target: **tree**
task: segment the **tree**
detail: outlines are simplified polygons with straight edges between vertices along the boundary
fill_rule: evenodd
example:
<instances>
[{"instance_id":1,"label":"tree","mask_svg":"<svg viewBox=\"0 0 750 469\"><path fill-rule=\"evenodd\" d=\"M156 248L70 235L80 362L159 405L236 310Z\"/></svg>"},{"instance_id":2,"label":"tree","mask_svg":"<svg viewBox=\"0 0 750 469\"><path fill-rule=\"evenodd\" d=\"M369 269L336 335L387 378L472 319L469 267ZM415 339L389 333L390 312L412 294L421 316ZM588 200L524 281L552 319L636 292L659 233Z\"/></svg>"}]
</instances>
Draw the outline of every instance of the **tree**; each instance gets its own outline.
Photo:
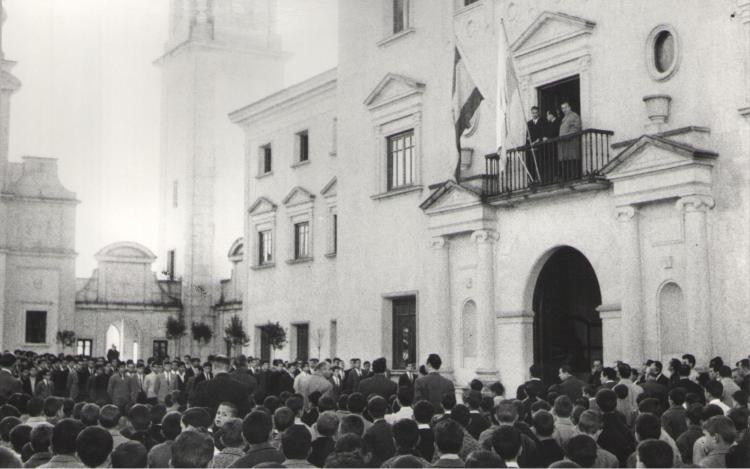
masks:
<instances>
[{"instance_id":1,"label":"tree","mask_svg":"<svg viewBox=\"0 0 750 469\"><path fill-rule=\"evenodd\" d=\"M186 334L186 327L183 315L181 314L177 317L171 316L167 318L166 325L166 329L165 336L168 340L172 340L175 342L175 355L179 354L176 351L179 347L180 339Z\"/></svg>"},{"instance_id":2,"label":"tree","mask_svg":"<svg viewBox=\"0 0 750 469\"><path fill-rule=\"evenodd\" d=\"M235 348L238 346L245 346L249 344L250 340L244 328L243 322L237 315L233 315L228 326L225 329L225 340L230 347Z\"/></svg>"},{"instance_id":3,"label":"tree","mask_svg":"<svg viewBox=\"0 0 750 469\"><path fill-rule=\"evenodd\" d=\"M74 331L70 330L61 330L57 332L56 338L57 342L62 344L63 348L70 347L74 345L76 340L76 335Z\"/></svg>"},{"instance_id":4,"label":"tree","mask_svg":"<svg viewBox=\"0 0 750 469\"><path fill-rule=\"evenodd\" d=\"M269 321L268 323L260 327L262 333L266 334L267 337L272 350L279 350L283 348L287 341L286 334L286 330L278 323L280 322L273 323Z\"/></svg>"},{"instance_id":5,"label":"tree","mask_svg":"<svg viewBox=\"0 0 750 469\"><path fill-rule=\"evenodd\" d=\"M205 345L211 340L213 333L209 325L203 322L193 322L191 327L193 339L199 343Z\"/></svg>"}]
</instances>

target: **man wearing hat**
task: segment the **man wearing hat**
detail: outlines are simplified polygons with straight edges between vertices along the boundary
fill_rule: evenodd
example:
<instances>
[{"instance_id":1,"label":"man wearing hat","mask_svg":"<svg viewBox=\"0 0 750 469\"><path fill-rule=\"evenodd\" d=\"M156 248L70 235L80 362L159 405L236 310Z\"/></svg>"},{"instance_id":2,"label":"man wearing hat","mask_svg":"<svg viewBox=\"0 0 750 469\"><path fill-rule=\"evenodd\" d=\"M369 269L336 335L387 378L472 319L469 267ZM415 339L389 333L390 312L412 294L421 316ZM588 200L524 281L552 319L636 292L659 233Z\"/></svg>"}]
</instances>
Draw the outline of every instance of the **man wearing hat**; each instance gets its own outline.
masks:
<instances>
[{"instance_id":1,"label":"man wearing hat","mask_svg":"<svg viewBox=\"0 0 750 469\"><path fill-rule=\"evenodd\" d=\"M6 352L0 355L0 395L7 400L13 393L23 393L21 382L12 375L11 367L15 364L16 358L13 354Z\"/></svg>"}]
</instances>

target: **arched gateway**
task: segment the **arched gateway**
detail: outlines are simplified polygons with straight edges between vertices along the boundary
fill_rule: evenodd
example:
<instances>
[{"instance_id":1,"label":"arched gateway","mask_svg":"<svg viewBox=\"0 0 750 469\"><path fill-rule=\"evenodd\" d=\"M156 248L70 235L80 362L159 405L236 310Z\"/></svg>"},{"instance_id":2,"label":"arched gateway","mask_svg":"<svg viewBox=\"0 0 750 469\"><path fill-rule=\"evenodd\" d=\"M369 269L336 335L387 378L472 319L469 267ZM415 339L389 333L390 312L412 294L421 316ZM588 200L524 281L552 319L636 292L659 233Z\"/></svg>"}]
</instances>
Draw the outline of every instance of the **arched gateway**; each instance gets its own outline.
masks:
<instances>
[{"instance_id":1,"label":"arched gateway","mask_svg":"<svg viewBox=\"0 0 750 469\"><path fill-rule=\"evenodd\" d=\"M596 308L601 304L601 295L596 275L590 263L580 251L570 247L561 247L554 251L544 264L536 281L533 296L534 326L534 362L542 369L544 381L552 383L556 378L561 364L569 364L573 369L574 373L582 377L588 374L592 360L602 360L602 323Z\"/></svg>"}]
</instances>

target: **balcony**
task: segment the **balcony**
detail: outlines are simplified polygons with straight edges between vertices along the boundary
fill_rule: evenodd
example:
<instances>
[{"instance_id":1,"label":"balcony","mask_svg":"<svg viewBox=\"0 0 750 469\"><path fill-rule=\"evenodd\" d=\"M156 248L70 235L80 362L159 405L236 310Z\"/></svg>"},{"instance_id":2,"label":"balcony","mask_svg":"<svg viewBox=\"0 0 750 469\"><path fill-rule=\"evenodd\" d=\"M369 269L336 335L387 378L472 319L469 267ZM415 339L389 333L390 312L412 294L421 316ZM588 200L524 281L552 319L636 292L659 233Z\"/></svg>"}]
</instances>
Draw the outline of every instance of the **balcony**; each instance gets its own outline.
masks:
<instances>
[{"instance_id":1,"label":"balcony","mask_svg":"<svg viewBox=\"0 0 750 469\"><path fill-rule=\"evenodd\" d=\"M536 192L541 189L568 186L576 183L597 182L602 180L600 171L610 160L610 137L615 133L607 130L587 129L580 132L563 136L537 143L507 150L504 160L497 153L485 155L486 169L485 174L481 175L482 185L482 193L485 198L497 196L511 196Z\"/></svg>"}]
</instances>

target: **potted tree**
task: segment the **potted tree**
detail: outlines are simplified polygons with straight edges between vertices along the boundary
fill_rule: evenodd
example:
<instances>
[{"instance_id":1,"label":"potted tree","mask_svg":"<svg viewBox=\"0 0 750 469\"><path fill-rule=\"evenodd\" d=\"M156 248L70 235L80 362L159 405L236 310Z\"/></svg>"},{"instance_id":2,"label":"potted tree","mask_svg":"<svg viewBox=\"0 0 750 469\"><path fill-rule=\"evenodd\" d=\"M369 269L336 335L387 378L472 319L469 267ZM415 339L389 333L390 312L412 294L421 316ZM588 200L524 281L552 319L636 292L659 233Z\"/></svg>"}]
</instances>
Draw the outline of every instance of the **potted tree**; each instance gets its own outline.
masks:
<instances>
[{"instance_id":1,"label":"potted tree","mask_svg":"<svg viewBox=\"0 0 750 469\"><path fill-rule=\"evenodd\" d=\"M209 343L211 339L213 334L212 330L209 325L203 322L193 322L191 328L193 339L198 343L201 356L203 347Z\"/></svg>"},{"instance_id":2,"label":"potted tree","mask_svg":"<svg viewBox=\"0 0 750 469\"><path fill-rule=\"evenodd\" d=\"M186 333L186 327L182 313L177 317L171 316L167 318L165 337L169 340L175 341L175 350L174 355L177 357L181 339Z\"/></svg>"},{"instance_id":3,"label":"potted tree","mask_svg":"<svg viewBox=\"0 0 750 469\"><path fill-rule=\"evenodd\" d=\"M67 347L72 347L75 343L76 339L76 335L74 331L70 330L61 330L57 332L56 338L57 342L62 344L63 348L63 352Z\"/></svg>"},{"instance_id":4,"label":"potted tree","mask_svg":"<svg viewBox=\"0 0 750 469\"><path fill-rule=\"evenodd\" d=\"M269 321L268 323L260 327L261 330L267 337L272 350L272 356L273 354L273 350L279 350L283 348L287 341L286 330L277 322L273 323Z\"/></svg>"},{"instance_id":5,"label":"potted tree","mask_svg":"<svg viewBox=\"0 0 750 469\"><path fill-rule=\"evenodd\" d=\"M249 344L250 340L244 328L243 321L236 315L232 315L229 325L225 329L225 341L230 349L230 353L236 351L238 346L241 347Z\"/></svg>"}]
</instances>

